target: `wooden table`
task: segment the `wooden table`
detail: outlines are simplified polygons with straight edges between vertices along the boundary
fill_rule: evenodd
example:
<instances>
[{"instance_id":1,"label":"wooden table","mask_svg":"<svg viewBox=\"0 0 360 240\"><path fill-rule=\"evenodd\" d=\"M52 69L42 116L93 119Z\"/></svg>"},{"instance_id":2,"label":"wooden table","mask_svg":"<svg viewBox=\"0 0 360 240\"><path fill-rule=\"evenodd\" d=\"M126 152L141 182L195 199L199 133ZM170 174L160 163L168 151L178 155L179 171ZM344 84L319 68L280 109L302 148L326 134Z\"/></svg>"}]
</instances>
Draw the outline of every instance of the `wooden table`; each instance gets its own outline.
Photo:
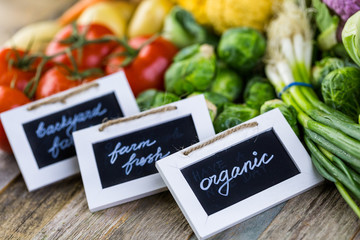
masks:
<instances>
[{"instance_id":1,"label":"wooden table","mask_svg":"<svg viewBox=\"0 0 360 240\"><path fill-rule=\"evenodd\" d=\"M196 239L189 225L169 192L162 193L95 213L91 213L88 208L82 183L79 175L31 193L28 192L13 156L0 153L0 239L142 239L181 239ZM360 239L360 221L337 192L334 186L328 182L317 187L244 222L212 238L213 239L335 239ZM27 1L23 0L0 0L0 43L5 42L17 29L29 23L41 20L52 19L60 15L62 11L72 4L75 0L50 1L40 0Z\"/></svg>"}]
</instances>

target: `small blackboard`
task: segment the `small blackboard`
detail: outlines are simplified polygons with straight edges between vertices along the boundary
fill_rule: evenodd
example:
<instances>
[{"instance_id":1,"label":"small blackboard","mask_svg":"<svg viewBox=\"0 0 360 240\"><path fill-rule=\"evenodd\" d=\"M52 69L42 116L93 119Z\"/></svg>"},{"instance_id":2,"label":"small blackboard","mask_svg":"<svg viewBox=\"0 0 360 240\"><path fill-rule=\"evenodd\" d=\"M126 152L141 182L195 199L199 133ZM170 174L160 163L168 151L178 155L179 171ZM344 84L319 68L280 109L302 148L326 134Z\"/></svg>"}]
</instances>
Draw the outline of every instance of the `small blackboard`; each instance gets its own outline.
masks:
<instances>
[{"instance_id":1,"label":"small blackboard","mask_svg":"<svg viewBox=\"0 0 360 240\"><path fill-rule=\"evenodd\" d=\"M157 173L155 166L155 162L179 150L187 147L199 141L192 116L188 115L174 120L118 137L106 140L102 142L94 143L93 148L100 177L102 187L105 188Z\"/></svg>"},{"instance_id":2,"label":"small blackboard","mask_svg":"<svg viewBox=\"0 0 360 240\"><path fill-rule=\"evenodd\" d=\"M214 235L288 199L299 194L320 183L323 179L313 168L310 157L292 129L278 109L274 109L205 141L201 141L197 144L160 160L156 162L156 167L167 186L198 238L205 239Z\"/></svg>"},{"instance_id":3,"label":"small blackboard","mask_svg":"<svg viewBox=\"0 0 360 240\"><path fill-rule=\"evenodd\" d=\"M72 136L72 132L101 123L105 118L112 119L124 116L114 93L110 93L105 95L60 111L23 124L24 130L39 168L45 167L55 163L75 156L76 154Z\"/></svg>"},{"instance_id":4,"label":"small blackboard","mask_svg":"<svg viewBox=\"0 0 360 240\"><path fill-rule=\"evenodd\" d=\"M29 191L34 190L63 179L79 172L79 167L77 162L76 155L72 133L80 129L83 129L100 123L105 119L110 119L137 114L139 111L136 101L123 72L119 72L80 86L28 104L1 114L1 119L5 130L24 179Z\"/></svg>"},{"instance_id":5,"label":"small blackboard","mask_svg":"<svg viewBox=\"0 0 360 240\"><path fill-rule=\"evenodd\" d=\"M236 203L257 193L273 186L300 173L293 161L276 135L273 129L269 130L220 152L204 160L180 170L201 204L208 215L215 213Z\"/></svg>"},{"instance_id":6,"label":"small blackboard","mask_svg":"<svg viewBox=\"0 0 360 240\"><path fill-rule=\"evenodd\" d=\"M166 189L165 184L158 173L155 164L159 160L197 142L213 136L214 130L203 94L143 112L137 115L122 119L109 127L106 123L78 131L73 134L82 178L90 211L96 211L161 192Z\"/></svg>"}]
</instances>

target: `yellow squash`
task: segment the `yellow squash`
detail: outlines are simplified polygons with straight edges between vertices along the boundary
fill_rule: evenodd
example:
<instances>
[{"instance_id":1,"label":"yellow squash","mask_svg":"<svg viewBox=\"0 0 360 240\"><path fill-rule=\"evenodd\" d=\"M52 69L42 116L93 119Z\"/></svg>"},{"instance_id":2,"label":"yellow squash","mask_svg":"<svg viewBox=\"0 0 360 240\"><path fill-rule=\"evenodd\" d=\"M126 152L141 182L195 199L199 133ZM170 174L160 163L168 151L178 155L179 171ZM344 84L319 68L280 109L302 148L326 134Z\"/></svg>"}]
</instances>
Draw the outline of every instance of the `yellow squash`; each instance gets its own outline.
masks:
<instances>
[{"instance_id":1,"label":"yellow squash","mask_svg":"<svg viewBox=\"0 0 360 240\"><path fill-rule=\"evenodd\" d=\"M166 16L173 6L170 0L143 0L139 5L136 10L129 24L128 31L128 35L130 38L138 36L147 35L151 35L160 32L162 28L164 20Z\"/></svg>"},{"instance_id":2,"label":"yellow squash","mask_svg":"<svg viewBox=\"0 0 360 240\"><path fill-rule=\"evenodd\" d=\"M83 25L91 23L96 23L101 24L107 27L112 30L115 35L119 37L123 37L126 32L127 21L128 22L135 8L135 5L131 3L119 1L103 1L105 2L100 2L93 5L85 9L85 11L81 14L77 20L78 24L83 24Z\"/></svg>"},{"instance_id":3,"label":"yellow squash","mask_svg":"<svg viewBox=\"0 0 360 240\"><path fill-rule=\"evenodd\" d=\"M15 48L23 50L28 50L31 52L36 53L43 52L48 44L60 29L60 24L56 21L44 21L30 24L22 28L11 37L4 45L6 47Z\"/></svg>"}]
</instances>

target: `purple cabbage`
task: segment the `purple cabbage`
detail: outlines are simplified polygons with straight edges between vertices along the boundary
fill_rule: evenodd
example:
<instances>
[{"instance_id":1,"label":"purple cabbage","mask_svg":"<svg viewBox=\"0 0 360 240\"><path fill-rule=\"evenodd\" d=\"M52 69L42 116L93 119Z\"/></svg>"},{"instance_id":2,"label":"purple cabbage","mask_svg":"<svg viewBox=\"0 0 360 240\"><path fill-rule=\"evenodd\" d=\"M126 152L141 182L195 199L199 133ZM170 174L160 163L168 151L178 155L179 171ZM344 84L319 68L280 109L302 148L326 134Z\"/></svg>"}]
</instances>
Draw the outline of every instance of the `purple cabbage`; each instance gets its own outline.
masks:
<instances>
[{"instance_id":1,"label":"purple cabbage","mask_svg":"<svg viewBox=\"0 0 360 240\"><path fill-rule=\"evenodd\" d=\"M360 0L323 0L323 2L339 16L342 20L342 21L346 22L348 18L358 11L360 10Z\"/></svg>"},{"instance_id":2,"label":"purple cabbage","mask_svg":"<svg viewBox=\"0 0 360 240\"><path fill-rule=\"evenodd\" d=\"M324 3L339 16L341 20L337 31L337 38L340 43L341 41L341 33L345 23L349 17L350 17L357 12L360 11L360 0L323 0Z\"/></svg>"}]
</instances>

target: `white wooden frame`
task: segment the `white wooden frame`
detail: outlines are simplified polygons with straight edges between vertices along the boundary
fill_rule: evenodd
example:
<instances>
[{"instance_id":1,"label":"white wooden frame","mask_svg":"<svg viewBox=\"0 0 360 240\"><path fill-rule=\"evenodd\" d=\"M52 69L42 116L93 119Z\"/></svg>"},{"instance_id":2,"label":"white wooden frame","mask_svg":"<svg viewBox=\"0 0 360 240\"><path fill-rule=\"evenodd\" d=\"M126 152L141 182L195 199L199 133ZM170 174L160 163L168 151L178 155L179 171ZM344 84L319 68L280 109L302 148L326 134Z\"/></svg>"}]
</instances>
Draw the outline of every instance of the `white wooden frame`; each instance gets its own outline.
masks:
<instances>
[{"instance_id":1,"label":"white wooden frame","mask_svg":"<svg viewBox=\"0 0 360 240\"><path fill-rule=\"evenodd\" d=\"M29 191L32 191L47 185L66 178L79 172L79 169L76 157L72 157L67 159L47 166L39 169L34 155L30 146L23 127L23 124L63 110L113 92L116 97L124 116L129 116L138 113L139 110L132 92L123 72L120 72L95 80L100 84L96 87L90 88L83 92L72 96L66 99L66 103L59 102L42 106L30 111L27 110L28 107L39 102L45 101L50 98L64 95L77 89L75 88L59 93L44 99L39 100L3 113L0 117L12 148L14 154Z\"/></svg>"},{"instance_id":2,"label":"white wooden frame","mask_svg":"<svg viewBox=\"0 0 360 240\"><path fill-rule=\"evenodd\" d=\"M100 178L92 145L93 143L100 142L137 131L165 123L191 114L192 116L197 134L200 140L207 138L215 134L203 94L166 105L164 106L177 106L176 110L150 115L134 120L124 122L107 127L103 132L98 131L100 125L74 132L73 134L82 177L89 208L93 212L114 206L160 192L166 190L166 186L158 173L153 174L116 185L103 189Z\"/></svg>"},{"instance_id":3,"label":"white wooden frame","mask_svg":"<svg viewBox=\"0 0 360 240\"><path fill-rule=\"evenodd\" d=\"M186 156L182 153L189 148L162 159L156 163L156 167L195 233L199 239L204 239L214 235L249 218L305 191L321 182L323 179L313 168L310 157L301 143L279 110L275 109L248 121L249 122L257 122L259 126L241 130L213 143L195 151ZM269 129L273 129L301 173L282 182L232 205L222 210L208 216L181 172L182 169L193 164L206 159L218 152L244 141Z\"/></svg>"}]
</instances>

